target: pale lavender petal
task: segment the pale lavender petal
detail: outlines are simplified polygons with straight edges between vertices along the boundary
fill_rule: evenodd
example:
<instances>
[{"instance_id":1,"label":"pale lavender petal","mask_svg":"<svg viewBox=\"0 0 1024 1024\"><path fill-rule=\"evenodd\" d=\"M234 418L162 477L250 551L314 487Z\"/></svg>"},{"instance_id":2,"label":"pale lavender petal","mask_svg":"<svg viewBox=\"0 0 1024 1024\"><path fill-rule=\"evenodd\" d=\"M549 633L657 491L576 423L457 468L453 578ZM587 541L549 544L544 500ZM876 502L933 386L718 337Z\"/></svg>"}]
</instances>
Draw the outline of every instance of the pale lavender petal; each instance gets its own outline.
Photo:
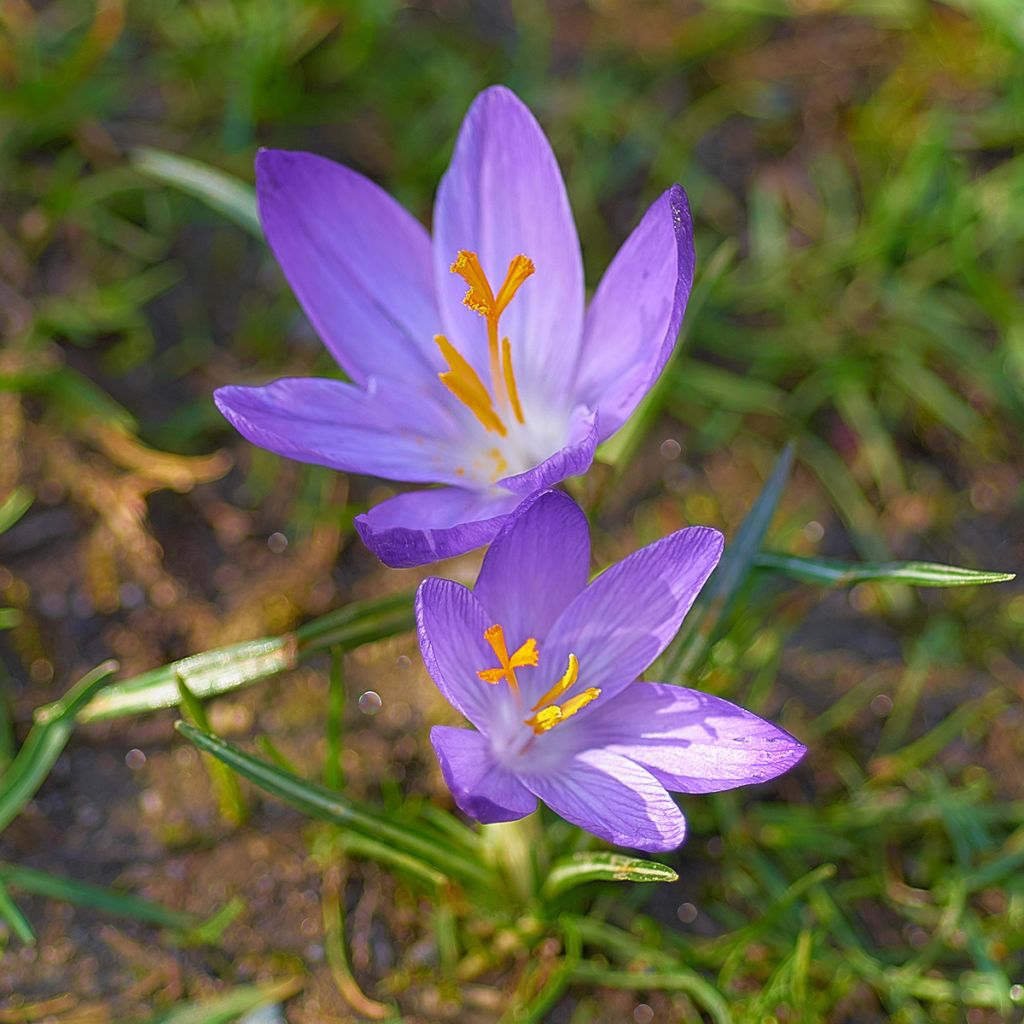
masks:
<instances>
[{"instance_id":1,"label":"pale lavender petal","mask_svg":"<svg viewBox=\"0 0 1024 1024\"><path fill-rule=\"evenodd\" d=\"M584 407L578 407L570 418L568 443L535 467L522 473L501 479L498 483L503 487L520 495L529 495L570 477L585 474L592 462L598 439L599 427L595 413Z\"/></svg>"},{"instance_id":2,"label":"pale lavender petal","mask_svg":"<svg viewBox=\"0 0 1024 1024\"><path fill-rule=\"evenodd\" d=\"M553 626L545 645L550 652L576 653L579 663L579 686L601 688L602 696L573 719L580 724L597 706L634 681L667 646L721 555L724 540L718 531L705 527L692 527L677 532L630 555L598 576L570 605Z\"/></svg>"},{"instance_id":3,"label":"pale lavender petal","mask_svg":"<svg viewBox=\"0 0 1024 1024\"><path fill-rule=\"evenodd\" d=\"M660 374L675 345L692 284L694 269L693 233L687 197L677 184L656 200L614 258L599 285L587 313L574 394L577 401L599 410L600 441L617 431Z\"/></svg>"},{"instance_id":4,"label":"pale lavender petal","mask_svg":"<svg viewBox=\"0 0 1024 1024\"><path fill-rule=\"evenodd\" d=\"M590 549L588 525L585 515L569 496L561 492L546 491L524 502L506 523L486 553L474 591L478 599L496 623L500 623L516 646L531 635L539 640L542 648L548 631L559 615L586 585L589 573Z\"/></svg>"},{"instance_id":5,"label":"pale lavender petal","mask_svg":"<svg viewBox=\"0 0 1024 1024\"><path fill-rule=\"evenodd\" d=\"M476 251L495 291L500 287L512 258L523 253L536 265L536 273L525 282L501 319L501 335L509 337L519 388L525 400L541 396L566 408L582 332L584 294L581 252L567 195L557 163L543 132L526 106L508 89L498 86L486 90L475 99L462 125L450 166L439 186L434 215L434 244L438 294L448 334L461 340L463 353L484 374L488 365L485 321L461 304L467 286L448 269L459 250Z\"/></svg>"},{"instance_id":6,"label":"pale lavender petal","mask_svg":"<svg viewBox=\"0 0 1024 1024\"><path fill-rule=\"evenodd\" d=\"M484 639L484 631L494 623L471 591L454 581L431 577L422 582L415 597L415 611L420 649L428 671L440 691L453 707L488 736L492 723L506 716L512 703L511 691L506 684L490 684L477 677L477 671L496 666L494 653Z\"/></svg>"},{"instance_id":7,"label":"pale lavender petal","mask_svg":"<svg viewBox=\"0 0 1024 1024\"><path fill-rule=\"evenodd\" d=\"M366 546L385 564L393 568L418 566L461 554L488 543L494 538L507 516L521 502L521 496L498 490L483 492L454 487L443 487L400 494L381 503L355 519L356 528Z\"/></svg>"},{"instance_id":8,"label":"pale lavender petal","mask_svg":"<svg viewBox=\"0 0 1024 1024\"><path fill-rule=\"evenodd\" d=\"M660 782L646 769L617 753L601 750L586 750L564 762L558 771L541 775L520 774L520 778L524 785L561 817L616 845L652 852L674 849L681 844L685 836L685 820L680 810Z\"/></svg>"},{"instance_id":9,"label":"pale lavender petal","mask_svg":"<svg viewBox=\"0 0 1024 1024\"><path fill-rule=\"evenodd\" d=\"M229 386L218 389L214 396L218 408L234 427L253 444L295 460L401 481L457 483L460 479L457 469L462 449L459 423L448 411L417 389L401 382L371 378L366 389L336 380L320 378L286 378L262 387Z\"/></svg>"},{"instance_id":10,"label":"pale lavender petal","mask_svg":"<svg viewBox=\"0 0 1024 1024\"><path fill-rule=\"evenodd\" d=\"M359 383L376 374L412 381L436 373L442 365L432 336L441 328L435 295L430 240L424 228L382 189L358 173L322 157L302 152L263 150L257 155L256 174L259 214L267 240L295 294L320 337L349 376Z\"/></svg>"},{"instance_id":11,"label":"pale lavender petal","mask_svg":"<svg viewBox=\"0 0 1024 1024\"><path fill-rule=\"evenodd\" d=\"M767 781L792 768L805 755L806 747L780 728L731 703L703 692L667 684L639 682L627 687L611 702L596 701L593 712L580 726L578 741L597 746L625 756L647 768L669 790L690 793L709 793Z\"/></svg>"},{"instance_id":12,"label":"pale lavender petal","mask_svg":"<svg viewBox=\"0 0 1024 1024\"><path fill-rule=\"evenodd\" d=\"M464 813L480 822L489 823L518 820L536 809L537 799L515 777L500 767L493 758L488 740L479 732L443 726L436 726L431 729L430 737L439 761L443 775L457 805Z\"/></svg>"}]
</instances>

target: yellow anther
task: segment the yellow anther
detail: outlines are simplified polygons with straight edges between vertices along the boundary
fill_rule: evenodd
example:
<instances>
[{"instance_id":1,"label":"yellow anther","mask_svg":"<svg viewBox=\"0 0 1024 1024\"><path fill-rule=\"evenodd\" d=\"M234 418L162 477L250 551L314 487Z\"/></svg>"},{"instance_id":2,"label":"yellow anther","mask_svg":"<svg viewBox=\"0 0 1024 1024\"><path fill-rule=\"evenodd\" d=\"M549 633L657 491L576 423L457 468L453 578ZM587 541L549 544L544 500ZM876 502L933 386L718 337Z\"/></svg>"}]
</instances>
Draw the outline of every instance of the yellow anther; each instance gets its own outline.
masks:
<instances>
[{"instance_id":1,"label":"yellow anther","mask_svg":"<svg viewBox=\"0 0 1024 1024\"><path fill-rule=\"evenodd\" d=\"M434 339L449 367L448 371L443 372L438 375L441 381L476 417L486 430L495 432L504 437L507 433L506 427L494 409L491 398L475 370L443 335L435 335Z\"/></svg>"},{"instance_id":2,"label":"yellow anther","mask_svg":"<svg viewBox=\"0 0 1024 1024\"><path fill-rule=\"evenodd\" d=\"M555 726L562 718L562 713L560 708L556 706L552 706L543 709L525 723L532 726L534 733L539 735Z\"/></svg>"},{"instance_id":3,"label":"yellow anther","mask_svg":"<svg viewBox=\"0 0 1024 1024\"><path fill-rule=\"evenodd\" d=\"M519 423L525 422L511 361L511 351L509 339L505 337L502 342L502 365L505 388L513 411Z\"/></svg>"},{"instance_id":4,"label":"yellow anther","mask_svg":"<svg viewBox=\"0 0 1024 1024\"><path fill-rule=\"evenodd\" d=\"M529 719L524 723L530 725L536 735L541 735L577 713L601 695L601 689L591 687L561 705L551 705L542 709Z\"/></svg>"},{"instance_id":5,"label":"yellow anther","mask_svg":"<svg viewBox=\"0 0 1024 1024\"><path fill-rule=\"evenodd\" d=\"M590 687L560 705L555 703L564 694L577 682L579 674L579 663L575 654L570 653L568 657L568 666L561 678L541 697L531 709L535 714L524 722L538 735L550 730L563 721L571 717L598 697L602 691L598 688Z\"/></svg>"},{"instance_id":6,"label":"yellow anther","mask_svg":"<svg viewBox=\"0 0 1024 1024\"><path fill-rule=\"evenodd\" d=\"M568 657L568 666L564 674L544 696L540 698L531 710L537 712L546 705L554 702L574 684L578 678L579 663L575 654L570 653Z\"/></svg>"},{"instance_id":7,"label":"yellow anther","mask_svg":"<svg viewBox=\"0 0 1024 1024\"><path fill-rule=\"evenodd\" d=\"M518 694L518 682L515 672L517 668L537 666L539 659L536 638L529 638L509 657L503 628L496 624L484 631L484 638L491 647L501 667L479 670L477 674L480 679L493 685L506 678L512 691Z\"/></svg>"}]
</instances>

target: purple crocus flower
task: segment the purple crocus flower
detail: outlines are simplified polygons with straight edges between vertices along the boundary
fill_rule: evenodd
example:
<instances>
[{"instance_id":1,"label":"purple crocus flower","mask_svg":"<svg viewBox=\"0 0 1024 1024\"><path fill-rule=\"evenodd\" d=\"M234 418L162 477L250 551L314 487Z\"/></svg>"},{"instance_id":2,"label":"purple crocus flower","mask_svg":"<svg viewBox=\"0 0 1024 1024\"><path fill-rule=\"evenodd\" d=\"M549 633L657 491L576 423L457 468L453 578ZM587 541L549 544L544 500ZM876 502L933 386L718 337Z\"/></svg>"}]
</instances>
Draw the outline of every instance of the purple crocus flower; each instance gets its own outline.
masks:
<instances>
[{"instance_id":1,"label":"purple crocus flower","mask_svg":"<svg viewBox=\"0 0 1024 1024\"><path fill-rule=\"evenodd\" d=\"M590 555L587 522L582 512L567 495L548 490L530 501L502 528L486 555L474 591L446 579L430 578L421 584L415 600L419 639L427 669L445 698L477 728L434 727L430 735L447 783L462 811L482 822L512 821L533 812L539 799L567 820L617 845L651 851L673 849L684 840L685 818L668 792L709 793L772 779L799 762L806 748L781 729L724 700L692 689L636 679L668 645L720 556L723 544L720 533L704 526L684 529L641 549L587 583Z\"/></svg>"},{"instance_id":2,"label":"purple crocus flower","mask_svg":"<svg viewBox=\"0 0 1024 1024\"><path fill-rule=\"evenodd\" d=\"M256 160L259 213L266 237L303 308L351 383L327 379L282 379L263 387L223 387L214 396L222 413L252 443L297 460L399 481L443 486L400 494L358 517L355 523L366 545L389 565L411 567L487 544L523 498L589 468L597 444L618 430L660 373L674 346L692 283L694 263L692 229L686 195L677 184L658 197L613 260L586 311L580 248L563 180L547 139L529 111L510 90L496 86L481 93L470 107L436 198L432 239L417 221L379 187L346 167L309 153L263 150Z\"/></svg>"}]
</instances>

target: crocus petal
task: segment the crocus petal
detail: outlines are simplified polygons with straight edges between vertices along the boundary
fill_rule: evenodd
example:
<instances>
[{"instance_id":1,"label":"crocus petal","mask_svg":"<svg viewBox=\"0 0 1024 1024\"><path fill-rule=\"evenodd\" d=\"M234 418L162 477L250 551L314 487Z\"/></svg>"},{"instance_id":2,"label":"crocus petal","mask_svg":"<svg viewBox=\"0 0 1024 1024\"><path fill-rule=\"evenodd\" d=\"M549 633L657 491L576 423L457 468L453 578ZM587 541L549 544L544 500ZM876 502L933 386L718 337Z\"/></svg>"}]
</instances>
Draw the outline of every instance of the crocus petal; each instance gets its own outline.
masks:
<instances>
[{"instance_id":1,"label":"crocus petal","mask_svg":"<svg viewBox=\"0 0 1024 1024\"><path fill-rule=\"evenodd\" d=\"M546 645L550 651L574 652L578 658L580 686L601 688L602 697L560 728L566 730L581 722L594 708L634 681L668 645L700 590L717 563L724 545L720 532L706 527L688 527L637 551L601 574L571 603L552 628Z\"/></svg>"},{"instance_id":2,"label":"crocus petal","mask_svg":"<svg viewBox=\"0 0 1024 1024\"><path fill-rule=\"evenodd\" d=\"M537 272L525 282L501 318L501 334L510 338L516 375L525 400L537 394L565 405L580 343L584 300L582 258L565 187L555 158L541 128L525 105L507 88L495 87L483 91L471 105L460 131L451 163L439 186L434 213L434 245L438 295L448 334L463 341L463 352L483 375L487 368L486 328L483 319L462 305L467 286L448 269L460 249L476 252L495 292L500 288L511 259L522 253L534 262Z\"/></svg>"},{"instance_id":3,"label":"crocus petal","mask_svg":"<svg viewBox=\"0 0 1024 1024\"><path fill-rule=\"evenodd\" d=\"M519 775L523 784L563 818L616 845L653 852L673 849L681 844L685 835L685 820L680 810L660 782L646 769L617 753L601 750L587 750L566 761L558 771L539 775Z\"/></svg>"},{"instance_id":4,"label":"crocus petal","mask_svg":"<svg viewBox=\"0 0 1024 1024\"><path fill-rule=\"evenodd\" d=\"M489 823L518 820L536 809L537 799L514 776L499 766L493 758L488 741L481 733L464 729L441 726L431 728L430 737L439 761L444 778L458 806L464 813L480 822Z\"/></svg>"},{"instance_id":5,"label":"crocus petal","mask_svg":"<svg viewBox=\"0 0 1024 1024\"><path fill-rule=\"evenodd\" d=\"M568 443L532 469L500 480L498 485L522 495L529 495L570 477L585 474L591 465L599 436L597 417L593 411L581 406L576 409L570 419Z\"/></svg>"},{"instance_id":6,"label":"crocus petal","mask_svg":"<svg viewBox=\"0 0 1024 1024\"><path fill-rule=\"evenodd\" d=\"M357 172L310 153L264 150L257 155L256 174L259 214L267 240L297 298L326 346L353 380L361 383L374 373L413 381L441 368L433 337L441 325L434 292L430 239L424 228L387 193Z\"/></svg>"},{"instance_id":7,"label":"crocus petal","mask_svg":"<svg viewBox=\"0 0 1024 1024\"><path fill-rule=\"evenodd\" d=\"M454 487L408 492L389 499L356 517L355 526L365 545L385 564L394 568L418 566L461 554L490 542L508 516L521 501L521 496L498 490L483 492Z\"/></svg>"},{"instance_id":8,"label":"crocus petal","mask_svg":"<svg viewBox=\"0 0 1024 1024\"><path fill-rule=\"evenodd\" d=\"M262 387L229 386L216 390L214 399L221 412L243 436L256 445L295 460L327 466L331 468L409 482L458 482L460 437L458 421L440 405L416 389L400 382L371 378L366 389L348 383L324 378L287 378Z\"/></svg>"},{"instance_id":9,"label":"crocus petal","mask_svg":"<svg viewBox=\"0 0 1024 1024\"><path fill-rule=\"evenodd\" d=\"M668 684L636 682L608 703L596 702L593 713L579 726L588 743L620 754L645 767L669 790L690 793L709 793L767 781L789 770L804 757L806 747L780 728L727 701L702 692Z\"/></svg>"},{"instance_id":10,"label":"crocus petal","mask_svg":"<svg viewBox=\"0 0 1024 1024\"><path fill-rule=\"evenodd\" d=\"M675 345L693 281L694 259L692 223L686 193L676 184L656 200L614 258L599 285L587 313L574 395L578 401L598 409L601 441L619 429L660 374Z\"/></svg>"},{"instance_id":11,"label":"crocus petal","mask_svg":"<svg viewBox=\"0 0 1024 1024\"><path fill-rule=\"evenodd\" d=\"M558 616L587 584L590 556L589 531L585 515L569 496L559 492L547 491L523 503L498 534L485 555L474 592L495 622L503 626L512 644L516 646L532 635L541 642Z\"/></svg>"}]
</instances>

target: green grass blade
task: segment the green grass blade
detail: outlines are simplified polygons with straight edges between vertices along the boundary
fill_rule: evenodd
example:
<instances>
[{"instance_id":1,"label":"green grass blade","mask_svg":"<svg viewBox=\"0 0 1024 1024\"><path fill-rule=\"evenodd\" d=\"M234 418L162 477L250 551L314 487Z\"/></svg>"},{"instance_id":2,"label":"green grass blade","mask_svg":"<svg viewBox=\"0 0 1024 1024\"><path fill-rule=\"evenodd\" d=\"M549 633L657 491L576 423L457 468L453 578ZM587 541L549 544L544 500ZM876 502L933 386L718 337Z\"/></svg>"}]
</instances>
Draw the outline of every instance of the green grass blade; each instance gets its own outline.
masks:
<instances>
[{"instance_id":1,"label":"green grass blade","mask_svg":"<svg viewBox=\"0 0 1024 1024\"><path fill-rule=\"evenodd\" d=\"M7 921L11 931L20 942L25 945L34 945L36 941L35 933L29 921L12 897L3 881L0 881L0 917Z\"/></svg>"},{"instance_id":2,"label":"green grass blade","mask_svg":"<svg viewBox=\"0 0 1024 1024\"><path fill-rule=\"evenodd\" d=\"M678 683L698 667L720 622L724 619L759 555L762 543L788 479L794 456L793 444L789 444L779 456L769 477L755 502L685 620L682 627L652 673L652 677Z\"/></svg>"},{"instance_id":3,"label":"green grass blade","mask_svg":"<svg viewBox=\"0 0 1024 1024\"><path fill-rule=\"evenodd\" d=\"M309 622L293 633L249 641L197 654L106 687L80 712L79 721L89 722L123 717L179 705L181 700L177 679L183 679L194 696L202 700L238 689L295 667L300 659L333 647L344 651L407 631L413 627L412 594L404 592L386 598L352 603Z\"/></svg>"},{"instance_id":4,"label":"green grass blade","mask_svg":"<svg viewBox=\"0 0 1024 1024\"><path fill-rule=\"evenodd\" d=\"M173 187L200 200L212 209L226 217L255 237L262 239L263 235L258 216L255 191L252 186L226 173L195 160L150 147L139 147L132 152L132 164L140 173L153 180Z\"/></svg>"},{"instance_id":5,"label":"green grass blade","mask_svg":"<svg viewBox=\"0 0 1024 1024\"><path fill-rule=\"evenodd\" d=\"M580 961L582 954L582 939L579 929L571 918L564 916L559 922L563 940L564 954L560 963L550 974L538 993L523 1008L511 1007L499 1024L504 1024L508 1021L517 1024L541 1024L559 1002L569 984L572 971Z\"/></svg>"},{"instance_id":6,"label":"green grass blade","mask_svg":"<svg viewBox=\"0 0 1024 1024\"><path fill-rule=\"evenodd\" d=\"M147 1018L144 1024L228 1024L239 1019L242 1015L263 1006L281 1003L295 995L302 987L301 979L296 977L261 985L241 986L211 999L180 1004L176 1007Z\"/></svg>"},{"instance_id":7,"label":"green grass blade","mask_svg":"<svg viewBox=\"0 0 1024 1024\"><path fill-rule=\"evenodd\" d=\"M36 722L12 763L0 779L0 831L1 833L32 797L46 778L65 746L73 730L75 716L117 668L117 662L108 661L95 668L72 687L62 699L40 709L37 713Z\"/></svg>"},{"instance_id":8,"label":"green grass blade","mask_svg":"<svg viewBox=\"0 0 1024 1024\"><path fill-rule=\"evenodd\" d=\"M579 885L595 881L671 882L678 878L678 874L667 866L659 863L608 852L582 852L555 860L548 872L542 887L544 897L551 898Z\"/></svg>"},{"instance_id":9,"label":"green grass blade","mask_svg":"<svg viewBox=\"0 0 1024 1024\"><path fill-rule=\"evenodd\" d=\"M183 680L194 698L205 699L232 691L294 667L297 663L297 645L294 635L256 640L204 652L105 687L80 714L79 721L87 722L118 718L178 705L182 701L177 680Z\"/></svg>"},{"instance_id":10,"label":"green grass blade","mask_svg":"<svg viewBox=\"0 0 1024 1024\"><path fill-rule=\"evenodd\" d=\"M106 887L80 881L19 865L2 863L0 867L0 881L22 891L161 927L184 931L199 927L202 922L191 914L173 910L129 893Z\"/></svg>"},{"instance_id":11,"label":"green grass blade","mask_svg":"<svg viewBox=\"0 0 1024 1024\"><path fill-rule=\"evenodd\" d=\"M383 598L351 603L307 623L296 630L300 658L335 647L345 651L408 631L414 628L413 591L404 591Z\"/></svg>"},{"instance_id":12,"label":"green grass blade","mask_svg":"<svg viewBox=\"0 0 1024 1024\"><path fill-rule=\"evenodd\" d=\"M13 629L20 625L23 619L22 612L18 609L5 607L0 609L0 629Z\"/></svg>"},{"instance_id":13,"label":"green grass blade","mask_svg":"<svg viewBox=\"0 0 1024 1024\"><path fill-rule=\"evenodd\" d=\"M245 778L309 816L335 824L392 846L399 851L422 859L445 875L457 877L463 881L492 886L495 881L495 875L482 861L466 855L433 836L429 838L406 826L396 824L380 811L356 802L253 756L225 741L179 721L177 729L200 749L215 756Z\"/></svg>"},{"instance_id":14,"label":"green grass blade","mask_svg":"<svg viewBox=\"0 0 1024 1024\"><path fill-rule=\"evenodd\" d=\"M361 834L352 832L343 835L340 840L341 844L346 852L356 857L384 864L401 871L423 882L431 889L438 890L447 882L446 876L420 858L415 857L396 849L388 844Z\"/></svg>"},{"instance_id":15,"label":"green grass blade","mask_svg":"<svg viewBox=\"0 0 1024 1024\"><path fill-rule=\"evenodd\" d=\"M323 781L326 788L339 791L343 785L343 771L341 761L342 735L342 722L345 704L345 694L342 659L342 652L336 647L331 650L331 667L329 677L329 690L326 723L326 751L323 772Z\"/></svg>"},{"instance_id":16,"label":"green grass blade","mask_svg":"<svg viewBox=\"0 0 1024 1024\"><path fill-rule=\"evenodd\" d=\"M0 505L0 533L4 532L16 524L32 505L33 497L30 491L24 487L15 487Z\"/></svg>"},{"instance_id":17,"label":"green grass blade","mask_svg":"<svg viewBox=\"0 0 1024 1024\"><path fill-rule=\"evenodd\" d=\"M761 553L755 560L755 567L784 574L802 582L830 586L849 586L863 582L899 583L925 587L954 587L1004 582L1015 579L1015 574L968 569L935 563L919 562L863 563L769 553Z\"/></svg>"},{"instance_id":18,"label":"green grass blade","mask_svg":"<svg viewBox=\"0 0 1024 1024\"><path fill-rule=\"evenodd\" d=\"M671 970L643 971L621 970L610 970L606 965L584 961L574 966L570 973L570 981L579 985L613 989L684 992L703 1008L716 1024L732 1024L733 1018L725 999L709 982L695 972L682 967Z\"/></svg>"},{"instance_id":19,"label":"green grass blade","mask_svg":"<svg viewBox=\"0 0 1024 1024\"><path fill-rule=\"evenodd\" d=\"M214 758L205 758L221 816L230 825L237 827L245 821L248 815L248 809L236 775L221 762ZM209 734L213 731L202 702L191 691L180 675L176 680L183 710L195 726Z\"/></svg>"}]
</instances>

